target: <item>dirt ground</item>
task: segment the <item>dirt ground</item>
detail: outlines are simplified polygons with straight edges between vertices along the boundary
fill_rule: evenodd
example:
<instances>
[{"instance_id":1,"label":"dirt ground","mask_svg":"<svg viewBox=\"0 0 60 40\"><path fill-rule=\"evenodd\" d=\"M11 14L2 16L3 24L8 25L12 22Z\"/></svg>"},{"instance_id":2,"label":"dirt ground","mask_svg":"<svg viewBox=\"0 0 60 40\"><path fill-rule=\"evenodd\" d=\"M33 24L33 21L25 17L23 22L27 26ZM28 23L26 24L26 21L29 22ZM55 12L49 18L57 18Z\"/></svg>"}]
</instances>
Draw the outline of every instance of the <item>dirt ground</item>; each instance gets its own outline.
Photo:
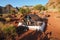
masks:
<instances>
[{"instance_id":1,"label":"dirt ground","mask_svg":"<svg viewBox=\"0 0 60 40\"><path fill-rule=\"evenodd\" d=\"M43 35L38 32L30 30L26 32L21 35L19 36L21 37L17 37L21 40L60 40L60 13L54 12L50 12L48 13L50 16L48 19L47 29L45 33L47 33L51 32L51 36L48 35L49 38L50 36L50 39L46 38L47 39L42 39L40 38L44 36L40 36Z\"/></svg>"},{"instance_id":2,"label":"dirt ground","mask_svg":"<svg viewBox=\"0 0 60 40\"><path fill-rule=\"evenodd\" d=\"M60 13L56 12L53 13L52 11L51 13L47 13L51 15L50 16L48 19L48 25L47 30L48 32L52 32L52 39L55 40L60 40Z\"/></svg>"}]
</instances>

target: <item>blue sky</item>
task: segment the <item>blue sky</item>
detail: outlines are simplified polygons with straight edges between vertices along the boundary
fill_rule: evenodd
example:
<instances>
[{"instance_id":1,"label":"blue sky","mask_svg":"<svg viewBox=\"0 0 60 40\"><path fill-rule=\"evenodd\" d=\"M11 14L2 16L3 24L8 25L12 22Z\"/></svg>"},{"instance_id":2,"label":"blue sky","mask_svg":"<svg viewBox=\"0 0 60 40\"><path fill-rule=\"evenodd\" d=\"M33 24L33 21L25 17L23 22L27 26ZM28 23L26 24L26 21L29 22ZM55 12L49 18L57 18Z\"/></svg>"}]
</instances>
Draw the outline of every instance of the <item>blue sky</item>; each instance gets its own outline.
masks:
<instances>
[{"instance_id":1,"label":"blue sky","mask_svg":"<svg viewBox=\"0 0 60 40\"><path fill-rule=\"evenodd\" d=\"M0 6L4 6L8 4L10 4L15 7L17 6L18 7L25 5L29 5L28 6L40 4L44 5L49 1L47 0L0 0Z\"/></svg>"}]
</instances>

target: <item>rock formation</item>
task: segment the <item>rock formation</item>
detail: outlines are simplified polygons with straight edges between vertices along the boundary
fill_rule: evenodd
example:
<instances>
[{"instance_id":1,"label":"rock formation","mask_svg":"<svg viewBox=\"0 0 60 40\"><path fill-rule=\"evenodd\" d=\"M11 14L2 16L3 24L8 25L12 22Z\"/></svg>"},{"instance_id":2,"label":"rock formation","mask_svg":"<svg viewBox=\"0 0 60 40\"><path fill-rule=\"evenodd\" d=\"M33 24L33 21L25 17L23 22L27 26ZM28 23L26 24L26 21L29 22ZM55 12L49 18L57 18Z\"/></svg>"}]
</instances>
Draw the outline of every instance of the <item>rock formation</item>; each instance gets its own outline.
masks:
<instances>
[{"instance_id":1,"label":"rock formation","mask_svg":"<svg viewBox=\"0 0 60 40\"><path fill-rule=\"evenodd\" d=\"M49 8L60 8L60 0L49 0L47 4L45 5Z\"/></svg>"},{"instance_id":2,"label":"rock formation","mask_svg":"<svg viewBox=\"0 0 60 40\"><path fill-rule=\"evenodd\" d=\"M0 13L17 13L18 11L18 10L9 4L4 7L0 6Z\"/></svg>"}]
</instances>

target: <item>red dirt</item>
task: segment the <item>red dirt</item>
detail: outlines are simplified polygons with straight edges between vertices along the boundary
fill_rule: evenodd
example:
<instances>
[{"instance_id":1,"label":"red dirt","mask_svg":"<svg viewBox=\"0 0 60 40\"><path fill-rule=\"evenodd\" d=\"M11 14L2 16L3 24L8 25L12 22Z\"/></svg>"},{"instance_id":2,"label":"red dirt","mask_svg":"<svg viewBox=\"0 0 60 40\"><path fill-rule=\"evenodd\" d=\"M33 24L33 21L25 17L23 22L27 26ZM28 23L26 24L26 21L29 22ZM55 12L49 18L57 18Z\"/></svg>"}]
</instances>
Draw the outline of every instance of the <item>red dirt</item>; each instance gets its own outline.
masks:
<instances>
[{"instance_id":1,"label":"red dirt","mask_svg":"<svg viewBox=\"0 0 60 40\"><path fill-rule=\"evenodd\" d=\"M60 31L59 33L60 27L60 18L57 17L60 16L60 13L56 13L58 12L54 13L48 13L51 15L48 19L48 25L47 29L48 33L50 30L52 32L52 36L54 39L55 40L60 40Z\"/></svg>"},{"instance_id":2,"label":"red dirt","mask_svg":"<svg viewBox=\"0 0 60 40\"><path fill-rule=\"evenodd\" d=\"M50 15L50 17L48 19L47 29L45 33L53 32L52 33L50 37L49 35L47 36L52 38L49 40L60 40L60 23L59 25L60 21L60 18L57 17L60 16L60 14L56 12L57 13L51 12L50 13L46 13ZM19 38L21 40L40 40L40 37L42 37L40 33L35 31L30 30L22 34ZM46 38L46 40L47 40L47 39Z\"/></svg>"}]
</instances>

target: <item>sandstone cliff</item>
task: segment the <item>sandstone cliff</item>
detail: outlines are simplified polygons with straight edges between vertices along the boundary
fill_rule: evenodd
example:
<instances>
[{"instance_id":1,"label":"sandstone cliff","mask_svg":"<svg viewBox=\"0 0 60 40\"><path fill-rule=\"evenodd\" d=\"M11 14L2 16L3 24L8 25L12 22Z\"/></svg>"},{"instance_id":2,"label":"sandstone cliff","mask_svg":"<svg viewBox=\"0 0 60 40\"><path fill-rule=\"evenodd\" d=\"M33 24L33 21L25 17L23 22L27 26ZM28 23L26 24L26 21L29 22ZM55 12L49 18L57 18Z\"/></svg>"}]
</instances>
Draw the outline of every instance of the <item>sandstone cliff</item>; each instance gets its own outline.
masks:
<instances>
[{"instance_id":1,"label":"sandstone cliff","mask_svg":"<svg viewBox=\"0 0 60 40\"><path fill-rule=\"evenodd\" d=\"M60 0L49 0L47 4L45 5L49 8L60 8Z\"/></svg>"}]
</instances>

